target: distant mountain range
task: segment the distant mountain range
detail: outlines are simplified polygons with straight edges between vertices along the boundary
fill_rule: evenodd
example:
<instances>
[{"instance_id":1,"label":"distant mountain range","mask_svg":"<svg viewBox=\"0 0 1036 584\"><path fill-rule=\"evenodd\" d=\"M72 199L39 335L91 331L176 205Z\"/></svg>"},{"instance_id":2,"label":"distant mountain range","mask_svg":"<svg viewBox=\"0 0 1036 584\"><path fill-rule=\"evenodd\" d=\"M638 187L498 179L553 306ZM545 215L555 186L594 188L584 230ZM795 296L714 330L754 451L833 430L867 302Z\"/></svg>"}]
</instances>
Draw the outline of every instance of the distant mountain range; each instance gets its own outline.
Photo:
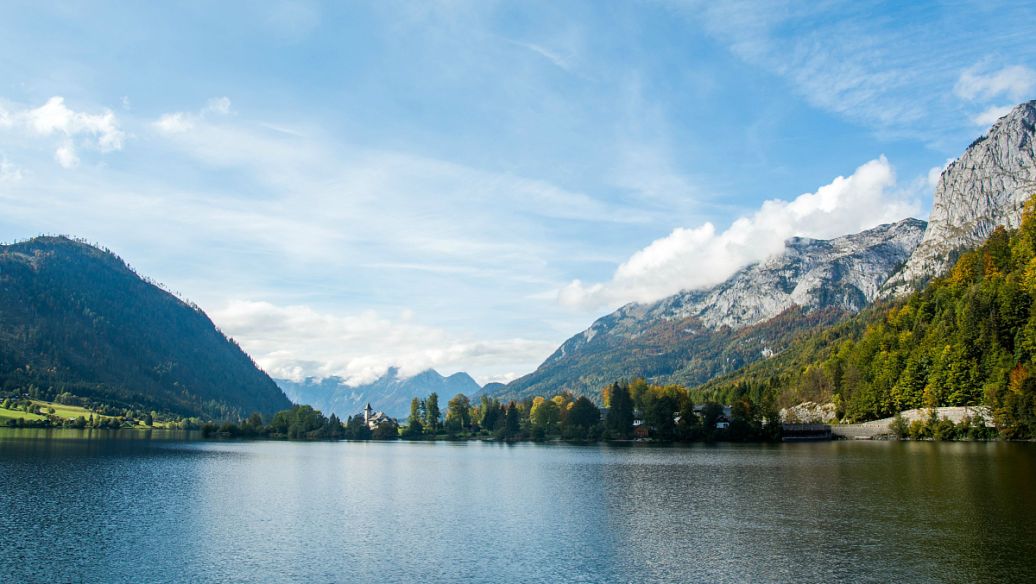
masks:
<instances>
[{"instance_id":1,"label":"distant mountain range","mask_svg":"<svg viewBox=\"0 0 1036 584\"><path fill-rule=\"evenodd\" d=\"M1018 226L1022 204L1036 189L1036 100L1015 107L943 172L936 190L930 224L912 218L828 241L790 238L783 252L739 271L727 281L710 289L685 291L650 304L627 304L566 341L534 371L491 393L500 397L550 395L565 390L596 397L604 386L622 378L644 377L654 382L697 385L783 351L802 332L836 323L879 299L893 297L915 290L946 270L962 251L979 245L998 226Z\"/></svg>"},{"instance_id":2,"label":"distant mountain range","mask_svg":"<svg viewBox=\"0 0 1036 584\"><path fill-rule=\"evenodd\" d=\"M309 405L327 415L334 413L342 419L361 413L368 401L374 408L394 417L403 418L408 416L412 397L425 398L434 392L440 396L440 407L444 411L448 400L459 392L473 397L483 389L468 373L460 372L446 377L431 369L409 377L401 376L398 368L391 368L381 378L366 384L351 386L339 377L333 376L322 379L308 378L298 382L280 379L276 382L293 402Z\"/></svg>"},{"instance_id":3,"label":"distant mountain range","mask_svg":"<svg viewBox=\"0 0 1036 584\"><path fill-rule=\"evenodd\" d=\"M0 387L7 391L34 391L49 399L64 392L112 405L209 418L246 416L255 410L269 414L292 405L285 395L237 344L225 337L199 308L188 304L140 277L114 254L64 237L39 237L25 242L0 246Z\"/></svg>"}]
</instances>

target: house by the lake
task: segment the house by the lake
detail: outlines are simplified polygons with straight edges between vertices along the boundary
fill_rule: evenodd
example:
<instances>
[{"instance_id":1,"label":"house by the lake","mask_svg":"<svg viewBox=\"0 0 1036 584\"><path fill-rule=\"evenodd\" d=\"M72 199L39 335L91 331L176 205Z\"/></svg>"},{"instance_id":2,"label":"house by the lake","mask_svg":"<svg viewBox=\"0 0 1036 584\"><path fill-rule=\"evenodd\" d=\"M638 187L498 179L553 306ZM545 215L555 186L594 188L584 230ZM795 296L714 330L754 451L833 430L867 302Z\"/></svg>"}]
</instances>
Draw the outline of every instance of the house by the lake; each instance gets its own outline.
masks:
<instances>
[{"instance_id":1,"label":"house by the lake","mask_svg":"<svg viewBox=\"0 0 1036 584\"><path fill-rule=\"evenodd\" d=\"M374 410L369 402L368 402L363 412L364 421L369 429L374 430L384 423L393 422L395 421L383 412Z\"/></svg>"}]
</instances>

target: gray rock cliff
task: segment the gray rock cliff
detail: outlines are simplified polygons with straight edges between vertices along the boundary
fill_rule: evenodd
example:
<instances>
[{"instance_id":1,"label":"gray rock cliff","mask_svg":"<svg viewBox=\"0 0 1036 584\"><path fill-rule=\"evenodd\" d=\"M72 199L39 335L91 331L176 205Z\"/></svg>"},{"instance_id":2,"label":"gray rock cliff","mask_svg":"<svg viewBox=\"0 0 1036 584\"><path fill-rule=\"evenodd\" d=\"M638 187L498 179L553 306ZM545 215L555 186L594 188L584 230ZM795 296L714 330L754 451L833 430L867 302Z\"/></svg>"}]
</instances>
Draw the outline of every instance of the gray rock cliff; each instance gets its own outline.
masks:
<instances>
[{"instance_id":1,"label":"gray rock cliff","mask_svg":"<svg viewBox=\"0 0 1036 584\"><path fill-rule=\"evenodd\" d=\"M706 328L715 330L724 327L738 329L770 319L793 307L811 310L830 307L852 312L858 311L876 299L883 283L900 268L921 241L925 230L925 221L906 219L896 223L883 225L859 233L828 240L796 237L788 240L784 251L740 270L723 283L704 290L684 291L651 304L630 304L599 320L581 335L586 343L598 334L616 333L634 336L657 321L673 321L694 317Z\"/></svg>"},{"instance_id":2,"label":"gray rock cliff","mask_svg":"<svg viewBox=\"0 0 1036 584\"><path fill-rule=\"evenodd\" d=\"M885 284L883 294L899 295L913 290L946 271L962 250L980 245L997 226L1018 227L1022 206L1029 196L1036 194L1036 100L1019 105L993 125L987 134L972 143L962 156L948 166L942 174L936 189L928 227L921 243L901 270Z\"/></svg>"}]
</instances>

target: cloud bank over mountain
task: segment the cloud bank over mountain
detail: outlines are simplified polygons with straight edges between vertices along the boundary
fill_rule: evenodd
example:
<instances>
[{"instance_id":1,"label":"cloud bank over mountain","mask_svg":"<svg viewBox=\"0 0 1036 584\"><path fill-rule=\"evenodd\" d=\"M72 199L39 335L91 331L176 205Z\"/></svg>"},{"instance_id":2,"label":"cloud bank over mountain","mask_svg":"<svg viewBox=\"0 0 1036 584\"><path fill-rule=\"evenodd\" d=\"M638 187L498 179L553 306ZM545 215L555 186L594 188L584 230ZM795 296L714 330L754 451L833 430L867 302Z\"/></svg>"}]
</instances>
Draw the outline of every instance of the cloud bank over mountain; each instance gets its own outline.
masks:
<instances>
[{"instance_id":1,"label":"cloud bank over mountain","mask_svg":"<svg viewBox=\"0 0 1036 584\"><path fill-rule=\"evenodd\" d=\"M805 193L791 200L772 199L766 201L752 214L740 217L721 232L711 222L692 228L678 228L635 253L618 267L610 281L588 284L575 280L559 291L558 298L561 303L574 306L613 307L629 302L650 302L683 290L707 287L722 282L743 266L782 251L786 239L793 236L827 239L921 214L917 190L898 188L894 169L882 156L859 167L848 177L840 176L812 193Z\"/></svg>"}]
</instances>

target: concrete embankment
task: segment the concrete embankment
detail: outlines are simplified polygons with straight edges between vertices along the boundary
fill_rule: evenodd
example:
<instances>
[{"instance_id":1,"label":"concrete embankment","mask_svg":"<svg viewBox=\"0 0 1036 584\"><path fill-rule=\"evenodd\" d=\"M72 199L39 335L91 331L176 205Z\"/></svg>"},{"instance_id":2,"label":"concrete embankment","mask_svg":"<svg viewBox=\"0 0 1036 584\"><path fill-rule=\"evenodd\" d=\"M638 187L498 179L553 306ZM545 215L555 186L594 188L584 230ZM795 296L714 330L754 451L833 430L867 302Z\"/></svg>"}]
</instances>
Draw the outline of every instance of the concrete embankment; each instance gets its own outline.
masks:
<instances>
[{"instance_id":1,"label":"concrete embankment","mask_svg":"<svg viewBox=\"0 0 1036 584\"><path fill-rule=\"evenodd\" d=\"M831 426L831 433L835 438L852 439L879 439L892 436L891 425L894 418L890 417L884 419L855 424L836 424ZM973 406L971 407L944 407L936 408L938 419L946 418L958 425L966 417L974 418L980 415L984 418L986 426L992 426L991 415L988 408L984 406ZM931 415L929 408L901 411L901 416L909 423L915 420L928 420Z\"/></svg>"}]
</instances>

